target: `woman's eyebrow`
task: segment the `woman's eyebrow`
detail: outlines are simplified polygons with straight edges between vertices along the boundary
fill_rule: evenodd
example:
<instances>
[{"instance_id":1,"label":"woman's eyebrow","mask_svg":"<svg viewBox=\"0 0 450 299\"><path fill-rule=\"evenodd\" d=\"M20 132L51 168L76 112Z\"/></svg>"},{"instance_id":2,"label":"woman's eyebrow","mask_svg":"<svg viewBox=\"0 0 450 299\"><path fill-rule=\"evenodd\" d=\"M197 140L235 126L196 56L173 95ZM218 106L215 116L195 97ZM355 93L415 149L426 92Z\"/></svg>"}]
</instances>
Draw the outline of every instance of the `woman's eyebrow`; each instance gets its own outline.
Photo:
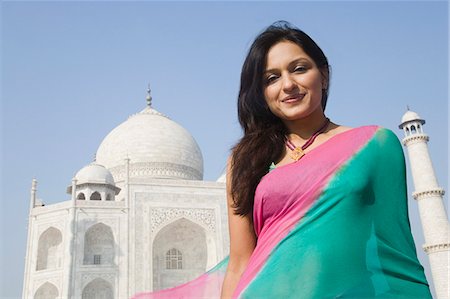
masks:
<instances>
[{"instance_id":1,"label":"woman's eyebrow","mask_svg":"<svg viewBox=\"0 0 450 299\"><path fill-rule=\"evenodd\" d=\"M311 63L309 62L311 61L307 58L303 57L298 57L300 58L295 59L288 64L290 65L295 64L301 62Z\"/></svg>"},{"instance_id":2,"label":"woman's eyebrow","mask_svg":"<svg viewBox=\"0 0 450 299\"><path fill-rule=\"evenodd\" d=\"M297 63L302 62L311 63L310 59L309 59L305 57L299 57L295 59L294 59L290 62L288 64L289 67ZM274 72L278 70L278 68L270 68L272 69L267 69L263 72L266 74L266 73L270 73Z\"/></svg>"}]
</instances>

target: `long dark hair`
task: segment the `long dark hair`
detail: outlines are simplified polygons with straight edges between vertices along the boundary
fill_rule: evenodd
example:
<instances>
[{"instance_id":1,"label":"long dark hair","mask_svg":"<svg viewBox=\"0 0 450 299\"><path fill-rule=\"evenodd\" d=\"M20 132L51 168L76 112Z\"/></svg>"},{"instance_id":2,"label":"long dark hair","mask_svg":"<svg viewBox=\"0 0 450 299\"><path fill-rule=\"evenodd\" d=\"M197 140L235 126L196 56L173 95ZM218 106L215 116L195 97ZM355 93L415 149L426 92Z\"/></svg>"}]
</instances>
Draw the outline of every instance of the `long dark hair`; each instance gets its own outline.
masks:
<instances>
[{"instance_id":1,"label":"long dark hair","mask_svg":"<svg viewBox=\"0 0 450 299\"><path fill-rule=\"evenodd\" d=\"M238 117L245 136L232 148L231 171L231 193L234 203L234 213L243 216L252 213L255 190L260 180L268 171L271 163L280 160L284 152L287 130L282 121L270 111L265 101L263 76L266 66L266 56L271 47L281 41L290 41L300 46L307 55L311 57L326 79L330 78L328 61L322 50L306 33L284 21L278 21L270 26L257 36L250 48L242 68L239 94L238 99ZM325 84L326 89L322 90L321 108L325 109L327 101L329 84Z\"/></svg>"}]
</instances>

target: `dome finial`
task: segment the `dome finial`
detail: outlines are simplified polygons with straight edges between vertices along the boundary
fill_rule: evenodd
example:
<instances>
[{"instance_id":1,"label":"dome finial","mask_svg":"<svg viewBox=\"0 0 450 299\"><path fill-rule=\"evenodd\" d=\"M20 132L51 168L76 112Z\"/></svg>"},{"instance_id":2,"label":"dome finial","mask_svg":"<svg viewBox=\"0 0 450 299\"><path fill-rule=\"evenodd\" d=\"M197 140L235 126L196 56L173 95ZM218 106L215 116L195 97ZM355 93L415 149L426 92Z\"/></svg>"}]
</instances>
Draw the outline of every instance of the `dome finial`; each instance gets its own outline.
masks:
<instances>
[{"instance_id":1,"label":"dome finial","mask_svg":"<svg viewBox=\"0 0 450 299\"><path fill-rule=\"evenodd\" d=\"M407 111L410 111L409 105L407 105Z\"/></svg>"},{"instance_id":2,"label":"dome finial","mask_svg":"<svg viewBox=\"0 0 450 299\"><path fill-rule=\"evenodd\" d=\"M147 104L150 108L151 107L152 97L151 98L151 93L150 84L148 84L147 94L146 101L147 99Z\"/></svg>"}]
</instances>

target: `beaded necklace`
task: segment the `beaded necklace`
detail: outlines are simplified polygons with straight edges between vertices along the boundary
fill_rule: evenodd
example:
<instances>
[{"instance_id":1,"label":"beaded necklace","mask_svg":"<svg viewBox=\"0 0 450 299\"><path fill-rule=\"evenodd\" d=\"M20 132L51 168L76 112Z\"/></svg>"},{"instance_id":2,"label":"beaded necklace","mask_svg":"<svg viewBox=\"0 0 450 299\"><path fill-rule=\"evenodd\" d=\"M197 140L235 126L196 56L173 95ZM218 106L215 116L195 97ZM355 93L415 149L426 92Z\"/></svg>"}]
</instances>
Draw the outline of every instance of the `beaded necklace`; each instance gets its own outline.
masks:
<instances>
[{"instance_id":1,"label":"beaded necklace","mask_svg":"<svg viewBox=\"0 0 450 299\"><path fill-rule=\"evenodd\" d=\"M330 122L329 118L326 118L325 122L324 123L300 148L300 146L295 146L291 140L287 138L286 144L288 148L292 151L290 155L291 158L296 161L300 160L304 155L305 155L304 150L312 144L317 136L324 132Z\"/></svg>"}]
</instances>

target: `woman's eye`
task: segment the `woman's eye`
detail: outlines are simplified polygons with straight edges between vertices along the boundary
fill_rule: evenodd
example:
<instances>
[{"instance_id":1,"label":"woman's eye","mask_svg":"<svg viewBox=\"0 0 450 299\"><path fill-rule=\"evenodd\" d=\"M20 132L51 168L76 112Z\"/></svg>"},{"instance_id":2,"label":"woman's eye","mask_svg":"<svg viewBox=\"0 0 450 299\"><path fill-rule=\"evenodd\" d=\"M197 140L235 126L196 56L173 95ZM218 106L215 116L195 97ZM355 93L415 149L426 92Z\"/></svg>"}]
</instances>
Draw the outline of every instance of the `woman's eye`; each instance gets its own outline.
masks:
<instances>
[{"instance_id":1,"label":"woman's eye","mask_svg":"<svg viewBox=\"0 0 450 299\"><path fill-rule=\"evenodd\" d=\"M269 84L275 81L278 77L275 75L269 75L266 79L266 83Z\"/></svg>"},{"instance_id":2,"label":"woman's eye","mask_svg":"<svg viewBox=\"0 0 450 299\"><path fill-rule=\"evenodd\" d=\"M304 66L296 66L294 70L294 72L304 72L308 69Z\"/></svg>"}]
</instances>

